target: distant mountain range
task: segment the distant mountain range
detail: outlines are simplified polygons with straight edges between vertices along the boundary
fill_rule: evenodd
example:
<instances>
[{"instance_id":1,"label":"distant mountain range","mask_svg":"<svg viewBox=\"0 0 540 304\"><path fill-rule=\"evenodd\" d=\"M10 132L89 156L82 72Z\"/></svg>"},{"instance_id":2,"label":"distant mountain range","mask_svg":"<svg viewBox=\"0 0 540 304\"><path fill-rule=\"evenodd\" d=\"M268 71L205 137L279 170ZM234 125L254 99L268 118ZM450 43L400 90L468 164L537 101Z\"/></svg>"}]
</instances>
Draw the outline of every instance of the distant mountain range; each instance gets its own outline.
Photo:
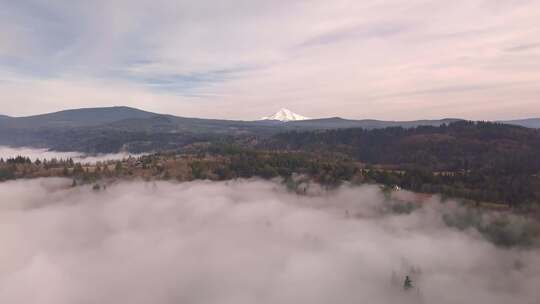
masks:
<instances>
[{"instance_id":1,"label":"distant mountain range","mask_svg":"<svg viewBox=\"0 0 540 304\"><path fill-rule=\"evenodd\" d=\"M395 126L412 127L422 125L438 125L455 121L460 119L423 120L411 121L387 121L366 119L362 120L353 120L336 117L329 118L311 119L297 114L285 109L281 109L274 115L255 121L225 120L181 117L170 115L154 113L133 108L120 106L120 107L89 108L66 110L52 113L21 117L0 116L0 127L12 129L26 129L45 128L49 129L64 128L97 127L142 130L148 130L153 128L162 129L166 126L170 131L194 128L229 127L233 130L253 127L257 128L288 129L319 129L360 127L369 129Z\"/></svg>"},{"instance_id":2,"label":"distant mountain range","mask_svg":"<svg viewBox=\"0 0 540 304\"><path fill-rule=\"evenodd\" d=\"M529 128L540 128L540 118L530 118L528 119L511 120L503 121L501 121L499 122L509 124L521 126Z\"/></svg>"},{"instance_id":3,"label":"distant mountain range","mask_svg":"<svg viewBox=\"0 0 540 304\"><path fill-rule=\"evenodd\" d=\"M262 120L248 121L192 118L154 113L128 107L107 107L105 108L94 108L76 109L24 117L12 117L0 115L0 145L45 147L64 151L105 152L116 152L120 150L127 150L136 152L178 148L192 143L223 138L227 136L269 136L280 132L293 130L302 131L351 128L375 129L389 127L439 126L461 120L453 118L434 120L401 121L363 120L350 120L337 117L317 119L309 119L285 109ZM504 123L540 128L540 119L512 120Z\"/></svg>"},{"instance_id":4,"label":"distant mountain range","mask_svg":"<svg viewBox=\"0 0 540 304\"><path fill-rule=\"evenodd\" d=\"M261 120L271 120L285 122L295 122L309 120L307 123L298 124L296 125L332 128L356 127L360 124L365 128L375 128L393 126L402 126L404 127L422 125L438 125L441 123L439 122L448 123L456 121L461 119L456 119L450 118L438 120L399 121L394 121L362 120L348 120L337 117L320 119L313 119L298 114L284 108L282 108L273 115L261 118ZM540 128L540 118L532 118L528 119L498 121L498 122L508 124L521 126L529 128Z\"/></svg>"}]
</instances>

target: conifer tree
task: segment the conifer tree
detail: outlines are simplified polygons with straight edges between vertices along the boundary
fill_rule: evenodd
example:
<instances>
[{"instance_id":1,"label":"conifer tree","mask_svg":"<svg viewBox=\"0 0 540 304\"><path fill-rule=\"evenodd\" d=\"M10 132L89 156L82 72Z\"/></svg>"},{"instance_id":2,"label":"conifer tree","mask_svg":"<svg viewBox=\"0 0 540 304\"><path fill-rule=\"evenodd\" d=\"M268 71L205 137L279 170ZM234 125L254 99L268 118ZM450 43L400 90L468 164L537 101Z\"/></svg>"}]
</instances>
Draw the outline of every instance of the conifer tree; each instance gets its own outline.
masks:
<instances>
[{"instance_id":1,"label":"conifer tree","mask_svg":"<svg viewBox=\"0 0 540 304\"><path fill-rule=\"evenodd\" d=\"M413 283L409 276L407 275L405 278L405 280L403 285L403 289L407 291L408 290L409 290L414 287Z\"/></svg>"}]
</instances>

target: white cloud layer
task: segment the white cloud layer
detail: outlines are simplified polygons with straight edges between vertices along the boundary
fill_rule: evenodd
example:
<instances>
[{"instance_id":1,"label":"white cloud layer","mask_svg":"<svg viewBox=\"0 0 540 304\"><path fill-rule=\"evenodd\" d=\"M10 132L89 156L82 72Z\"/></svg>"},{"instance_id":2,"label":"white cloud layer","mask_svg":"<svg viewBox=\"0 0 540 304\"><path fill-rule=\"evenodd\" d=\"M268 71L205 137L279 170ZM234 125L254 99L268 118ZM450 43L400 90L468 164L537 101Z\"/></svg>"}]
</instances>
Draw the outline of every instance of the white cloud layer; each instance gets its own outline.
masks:
<instances>
[{"instance_id":1,"label":"white cloud layer","mask_svg":"<svg viewBox=\"0 0 540 304\"><path fill-rule=\"evenodd\" d=\"M33 162L37 159L44 160L42 159L50 160L55 158L58 160L62 159L66 160L70 158L76 162L85 163L93 163L111 160L120 160L128 158L131 156L136 157L143 155L141 154L118 153L110 154L105 154L89 155L78 152L63 152L53 151L46 149L39 149L27 147L16 147L0 146L0 158L6 159L20 156L30 158Z\"/></svg>"},{"instance_id":2,"label":"white cloud layer","mask_svg":"<svg viewBox=\"0 0 540 304\"><path fill-rule=\"evenodd\" d=\"M89 2L32 0L28 1L7 1L0 12L0 91L3 97L2 113L20 115L86 106L126 105L185 116L255 119L285 107L310 117L344 116L354 118L408 119L446 117L459 117L475 119L506 119L528 116L540 116L540 39L540 2L533 0L505 1L482 0L362 1L339 0L291 1L276 0L260 2L237 0L222 2L211 1L123 0L114 1L98 0Z\"/></svg>"},{"instance_id":3,"label":"white cloud layer","mask_svg":"<svg viewBox=\"0 0 540 304\"><path fill-rule=\"evenodd\" d=\"M70 181L61 178L0 183L0 303L51 304L92 303L112 304L225 303L322 303L423 303L534 304L540 297L540 252L536 249L521 250L497 248L472 230L462 232L446 227L441 220L441 212L447 207L434 202L408 215L394 215L381 212L383 197L376 187L344 188L334 192L300 196L286 192L278 183L256 181L169 183L119 183L97 193L86 187L69 188ZM408 273L419 290L403 292L402 283Z\"/></svg>"}]
</instances>

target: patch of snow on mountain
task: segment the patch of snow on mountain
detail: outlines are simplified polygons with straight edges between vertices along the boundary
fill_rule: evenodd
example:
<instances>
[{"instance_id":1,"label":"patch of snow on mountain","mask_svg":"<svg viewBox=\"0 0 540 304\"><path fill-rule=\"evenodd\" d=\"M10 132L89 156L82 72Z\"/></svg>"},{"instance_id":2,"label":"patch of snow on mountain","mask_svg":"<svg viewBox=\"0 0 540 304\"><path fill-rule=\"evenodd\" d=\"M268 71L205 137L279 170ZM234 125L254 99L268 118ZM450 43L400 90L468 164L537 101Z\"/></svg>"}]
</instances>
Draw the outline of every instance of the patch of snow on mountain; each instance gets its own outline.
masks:
<instances>
[{"instance_id":1,"label":"patch of snow on mountain","mask_svg":"<svg viewBox=\"0 0 540 304\"><path fill-rule=\"evenodd\" d=\"M277 112L273 115L261 118L261 120L276 120L286 122L291 121L295 121L306 120L310 118L295 113L287 109L283 108Z\"/></svg>"}]
</instances>

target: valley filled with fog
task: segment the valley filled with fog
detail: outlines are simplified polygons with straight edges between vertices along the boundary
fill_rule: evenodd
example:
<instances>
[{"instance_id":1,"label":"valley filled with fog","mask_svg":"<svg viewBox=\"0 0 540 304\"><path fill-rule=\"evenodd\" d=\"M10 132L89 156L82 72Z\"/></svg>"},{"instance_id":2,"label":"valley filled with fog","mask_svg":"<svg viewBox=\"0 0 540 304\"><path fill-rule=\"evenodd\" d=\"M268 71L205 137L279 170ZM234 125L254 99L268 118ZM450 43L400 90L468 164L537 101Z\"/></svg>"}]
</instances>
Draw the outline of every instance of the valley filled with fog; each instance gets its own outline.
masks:
<instances>
[{"instance_id":1,"label":"valley filled with fog","mask_svg":"<svg viewBox=\"0 0 540 304\"><path fill-rule=\"evenodd\" d=\"M540 297L540 252L537 241L500 247L488 230L477 229L490 224L493 215L486 212L474 218L454 201L441 202L436 196L411 206L416 194L404 191L389 194L382 192L378 186L343 186L334 190L326 190L314 184L305 184L295 191L278 181L238 180L223 182L197 181L184 183L160 182L114 182L98 190L90 185L71 187L71 179L47 178L9 181L0 184L0 303L41 303L45 304L92 303L192 303L435 303L439 304L454 303L536 303ZM524 225L521 216L507 218L510 223L507 237L520 237ZM412 280L410 286L403 286L407 275ZM472 220L477 226L459 225Z\"/></svg>"},{"instance_id":2,"label":"valley filled with fog","mask_svg":"<svg viewBox=\"0 0 540 304\"><path fill-rule=\"evenodd\" d=\"M85 163L94 163L102 161L115 160L121 160L129 157L130 156L136 157L144 154L117 153L103 154L88 154L80 152L66 152L52 151L48 149L43 149L28 147L18 147L0 146L0 158L4 159L13 158L20 156L29 158L31 161L47 159L45 160L58 159L72 159L76 162Z\"/></svg>"},{"instance_id":3,"label":"valley filled with fog","mask_svg":"<svg viewBox=\"0 0 540 304\"><path fill-rule=\"evenodd\" d=\"M384 1L376 0L214 1L135 0L131 1L0 0L0 231L0 304L540 304L540 1L462 0Z\"/></svg>"}]
</instances>

